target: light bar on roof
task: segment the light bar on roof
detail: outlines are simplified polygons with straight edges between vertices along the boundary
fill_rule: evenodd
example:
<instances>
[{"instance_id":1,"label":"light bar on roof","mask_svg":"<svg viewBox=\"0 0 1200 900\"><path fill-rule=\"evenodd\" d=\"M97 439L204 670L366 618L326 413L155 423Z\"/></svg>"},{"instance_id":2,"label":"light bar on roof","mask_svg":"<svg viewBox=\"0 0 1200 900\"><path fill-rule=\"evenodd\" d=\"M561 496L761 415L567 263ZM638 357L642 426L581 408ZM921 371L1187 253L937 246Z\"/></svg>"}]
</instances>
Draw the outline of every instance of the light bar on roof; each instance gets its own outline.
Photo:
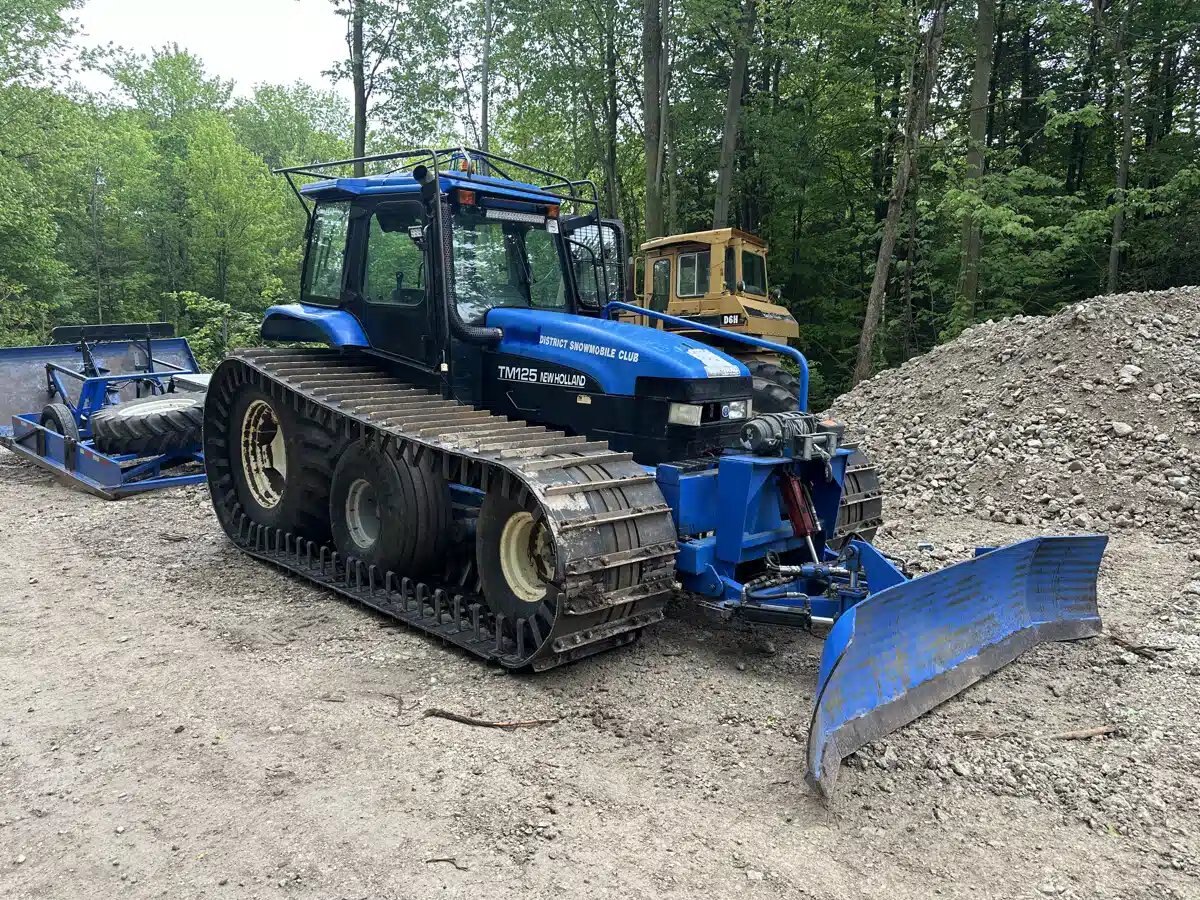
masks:
<instances>
[{"instance_id":1,"label":"light bar on roof","mask_svg":"<svg viewBox=\"0 0 1200 900\"><path fill-rule=\"evenodd\" d=\"M506 221L526 223L538 225L545 225L546 221L546 216L503 209L491 208L485 209L485 217L491 219Z\"/></svg>"}]
</instances>

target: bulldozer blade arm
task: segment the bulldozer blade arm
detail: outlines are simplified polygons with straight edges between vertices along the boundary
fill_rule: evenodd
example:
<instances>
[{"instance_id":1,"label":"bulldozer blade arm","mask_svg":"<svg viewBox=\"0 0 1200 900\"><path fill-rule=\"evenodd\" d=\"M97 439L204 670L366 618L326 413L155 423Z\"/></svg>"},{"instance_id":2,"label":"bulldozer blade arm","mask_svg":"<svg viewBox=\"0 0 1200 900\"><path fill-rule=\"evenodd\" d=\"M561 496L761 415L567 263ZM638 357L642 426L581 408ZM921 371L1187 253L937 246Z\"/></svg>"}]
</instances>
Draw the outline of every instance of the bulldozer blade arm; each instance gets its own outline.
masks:
<instances>
[{"instance_id":1,"label":"bulldozer blade arm","mask_svg":"<svg viewBox=\"0 0 1200 900\"><path fill-rule=\"evenodd\" d=\"M837 620L824 643L809 735L806 781L828 803L843 757L912 721L1039 643L1098 635L1101 626L1096 597L1097 570L1108 538L1100 535L1038 537L1004 547L872 594Z\"/></svg>"}]
</instances>

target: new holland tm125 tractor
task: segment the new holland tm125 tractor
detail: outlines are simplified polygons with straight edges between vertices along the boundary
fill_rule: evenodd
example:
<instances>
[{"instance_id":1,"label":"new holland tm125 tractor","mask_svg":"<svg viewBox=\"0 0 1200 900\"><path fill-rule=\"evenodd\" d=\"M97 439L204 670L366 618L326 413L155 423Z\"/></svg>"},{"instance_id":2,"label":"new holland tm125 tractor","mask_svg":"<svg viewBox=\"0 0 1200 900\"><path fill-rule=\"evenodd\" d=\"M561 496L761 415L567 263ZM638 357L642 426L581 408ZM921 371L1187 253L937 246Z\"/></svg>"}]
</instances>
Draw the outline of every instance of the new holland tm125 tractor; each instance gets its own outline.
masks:
<instances>
[{"instance_id":1,"label":"new holland tm125 tractor","mask_svg":"<svg viewBox=\"0 0 1200 900\"><path fill-rule=\"evenodd\" d=\"M341 177L345 161L285 171L310 216L299 303L269 308L261 328L264 340L325 346L244 350L229 356L214 372L205 404L204 453L212 500L225 532L244 551L359 601L482 658L512 669L540 671L629 643L661 618L675 590L716 617L826 631L809 732L808 781L826 797L845 755L921 714L1040 641L1092 635L1100 628L1094 588L1104 537L1036 537L917 578L865 539L879 522L880 496L852 488L853 453L840 425L808 413L805 359L791 349L799 374L794 407L786 412L755 413L748 367L733 357L677 332L614 321L624 311L734 341L728 332L621 302L624 242L619 224L599 219L595 187L476 150L414 150L362 160L386 171L362 177Z\"/></svg>"},{"instance_id":2,"label":"new holland tm125 tractor","mask_svg":"<svg viewBox=\"0 0 1200 900\"><path fill-rule=\"evenodd\" d=\"M720 335L684 326L664 326L722 350L742 362L751 374L754 405L757 412L785 412L793 409L799 376L785 368L782 351L764 346L748 346L728 334L747 335L786 347L800 332L794 317L767 288L767 244L756 236L733 227L657 238L642 244L634 263L633 293L644 306L695 323L720 327Z\"/></svg>"}]
</instances>

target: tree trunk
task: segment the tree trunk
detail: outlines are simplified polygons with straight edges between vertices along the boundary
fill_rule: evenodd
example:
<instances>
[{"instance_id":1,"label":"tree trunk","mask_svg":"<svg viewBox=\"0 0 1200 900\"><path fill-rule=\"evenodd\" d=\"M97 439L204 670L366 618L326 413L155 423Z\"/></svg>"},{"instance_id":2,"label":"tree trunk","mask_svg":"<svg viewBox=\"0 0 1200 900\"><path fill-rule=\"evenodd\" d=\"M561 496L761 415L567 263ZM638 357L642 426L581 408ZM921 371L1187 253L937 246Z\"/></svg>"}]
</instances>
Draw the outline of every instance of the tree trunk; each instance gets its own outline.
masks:
<instances>
[{"instance_id":1,"label":"tree trunk","mask_svg":"<svg viewBox=\"0 0 1200 900\"><path fill-rule=\"evenodd\" d=\"M484 30L482 47L480 76L481 110L480 133L481 148L485 153L490 151L489 123L490 119L490 75L492 32L493 25L492 16L492 0L484 0Z\"/></svg>"},{"instance_id":2,"label":"tree trunk","mask_svg":"<svg viewBox=\"0 0 1200 900\"><path fill-rule=\"evenodd\" d=\"M974 75L971 89L966 176L969 188L977 192L981 189L985 160L985 148L987 133L987 105L994 49L995 25L995 0L978 0ZM982 239L980 228L973 215L969 214L964 218L962 233L962 265L960 281L959 312L957 325L964 327L972 321L977 301L979 282L978 270Z\"/></svg>"},{"instance_id":3,"label":"tree trunk","mask_svg":"<svg viewBox=\"0 0 1200 900\"><path fill-rule=\"evenodd\" d=\"M951 0L939 0L923 42L923 52L914 53L902 148L898 156L874 275L859 343L857 360L851 383L856 384L870 376L873 365L874 340L882 315L885 291L889 276L898 227L921 133L924 129L930 99L938 70L938 60L945 28L946 11Z\"/></svg>"},{"instance_id":4,"label":"tree trunk","mask_svg":"<svg viewBox=\"0 0 1200 900\"><path fill-rule=\"evenodd\" d=\"M663 188L663 165L664 135L662 111L665 90L662 81L664 56L663 7L658 0L646 0L643 4L643 27L642 42L643 64L643 116L646 177L645 182L646 227L645 238L650 239L663 235L664 219Z\"/></svg>"},{"instance_id":5,"label":"tree trunk","mask_svg":"<svg viewBox=\"0 0 1200 900\"><path fill-rule=\"evenodd\" d=\"M994 143L997 125L1003 129L1003 122L997 109L1002 65L1004 58L1004 25L1006 9L1006 0L1000 0L994 23L996 36L989 83L986 131L987 136L986 147L990 148Z\"/></svg>"},{"instance_id":6,"label":"tree trunk","mask_svg":"<svg viewBox=\"0 0 1200 900\"><path fill-rule=\"evenodd\" d=\"M363 32L366 0L353 0L350 41L352 84L353 82L353 157L358 158L365 156L367 121L367 100ZM355 162L354 167L354 174L358 177L364 176L365 170L363 162Z\"/></svg>"},{"instance_id":7,"label":"tree trunk","mask_svg":"<svg viewBox=\"0 0 1200 900\"><path fill-rule=\"evenodd\" d=\"M1132 71L1128 46L1128 36L1129 22L1137 0L1128 0L1123 13L1116 40L1115 53L1121 73L1122 96L1121 101L1122 141L1118 163L1115 195L1116 209L1113 222L1109 256L1107 287L1109 293L1117 292L1120 272L1120 255L1124 226L1126 193L1132 145L1131 99L1132 91Z\"/></svg>"},{"instance_id":8,"label":"tree trunk","mask_svg":"<svg viewBox=\"0 0 1200 900\"><path fill-rule=\"evenodd\" d=\"M604 161L608 214L615 218L620 216L620 192L618 150L619 100L619 89L617 69L616 24L613 17L615 13L610 10L605 23L604 47L605 59L605 134Z\"/></svg>"},{"instance_id":9,"label":"tree trunk","mask_svg":"<svg viewBox=\"0 0 1200 900\"><path fill-rule=\"evenodd\" d=\"M1037 135L1033 122L1035 107L1031 99L1036 95L1034 86L1036 75L1035 69L1032 24L1027 24L1023 30L1021 43L1020 83L1021 91L1017 117L1018 125L1019 161L1021 166L1029 166L1032 159L1034 142Z\"/></svg>"},{"instance_id":10,"label":"tree trunk","mask_svg":"<svg viewBox=\"0 0 1200 900\"><path fill-rule=\"evenodd\" d=\"M918 222L919 218L918 199L920 176L920 169L914 166L910 183L911 198L908 203L909 209L908 232L905 253L905 267L902 283L902 292L904 312L903 355L906 360L915 353L915 318L913 308L913 283L918 255Z\"/></svg>"},{"instance_id":11,"label":"tree trunk","mask_svg":"<svg viewBox=\"0 0 1200 900\"><path fill-rule=\"evenodd\" d=\"M750 48L754 35L756 15L756 0L745 0L743 15L743 30L734 52L725 113L718 169L713 219L714 230L728 226L730 200L732 189L734 162L737 145L742 98Z\"/></svg>"},{"instance_id":12,"label":"tree trunk","mask_svg":"<svg viewBox=\"0 0 1200 900\"><path fill-rule=\"evenodd\" d=\"M1087 57L1084 64L1085 80L1083 91L1078 105L1081 110L1091 102L1095 86L1096 59L1099 48L1099 40L1101 20L1103 13L1103 0L1092 0L1093 4ZM1084 188L1085 184L1084 176L1087 151L1087 131L1080 122L1072 126L1072 137L1066 177L1066 193L1072 194Z\"/></svg>"}]
</instances>

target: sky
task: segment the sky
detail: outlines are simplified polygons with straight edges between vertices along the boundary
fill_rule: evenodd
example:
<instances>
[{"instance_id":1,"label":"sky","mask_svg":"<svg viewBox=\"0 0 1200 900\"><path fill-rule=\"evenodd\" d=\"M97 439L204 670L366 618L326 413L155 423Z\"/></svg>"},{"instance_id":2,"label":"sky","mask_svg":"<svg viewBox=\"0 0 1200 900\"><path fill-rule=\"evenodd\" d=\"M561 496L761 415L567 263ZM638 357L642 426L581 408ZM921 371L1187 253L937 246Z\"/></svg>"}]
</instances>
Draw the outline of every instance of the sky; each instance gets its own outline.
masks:
<instances>
[{"instance_id":1,"label":"sky","mask_svg":"<svg viewBox=\"0 0 1200 900\"><path fill-rule=\"evenodd\" d=\"M346 53L344 20L335 14L330 0L87 0L86 5L75 13L83 32L76 40L85 47L113 43L147 55L153 48L174 42L202 59L209 74L236 81L235 94L248 96L256 83L287 83L302 80L323 88L330 85L321 73ZM90 88L103 89L109 85L105 76L94 74L82 79ZM343 83L338 90L348 96L349 86Z\"/></svg>"}]
</instances>

